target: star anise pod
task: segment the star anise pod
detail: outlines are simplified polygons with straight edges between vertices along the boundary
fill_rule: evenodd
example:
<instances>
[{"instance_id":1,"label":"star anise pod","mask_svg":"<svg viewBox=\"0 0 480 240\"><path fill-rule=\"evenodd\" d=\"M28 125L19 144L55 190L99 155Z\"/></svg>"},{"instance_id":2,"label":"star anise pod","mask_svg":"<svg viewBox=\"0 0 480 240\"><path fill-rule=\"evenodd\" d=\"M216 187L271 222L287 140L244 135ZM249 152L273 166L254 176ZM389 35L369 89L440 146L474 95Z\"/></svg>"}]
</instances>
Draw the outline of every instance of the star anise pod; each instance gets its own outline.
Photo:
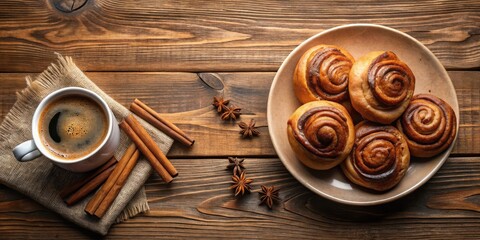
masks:
<instances>
[{"instance_id":1,"label":"star anise pod","mask_svg":"<svg viewBox=\"0 0 480 240\"><path fill-rule=\"evenodd\" d=\"M244 159L240 159L236 157L228 157L229 164L227 167L227 169L233 170L233 173L234 175L241 174L241 173L245 168L243 165Z\"/></svg>"},{"instance_id":2,"label":"star anise pod","mask_svg":"<svg viewBox=\"0 0 480 240\"><path fill-rule=\"evenodd\" d=\"M237 196L238 194L245 195L243 194L247 191L250 192L251 190L250 183L254 182L253 181L253 179L246 178L245 174L246 174L244 170L240 175L241 176L237 176L236 174L232 177L233 183L233 185L229 188L231 189L235 189L235 196Z\"/></svg>"},{"instance_id":3,"label":"star anise pod","mask_svg":"<svg viewBox=\"0 0 480 240\"><path fill-rule=\"evenodd\" d=\"M279 189L275 189L275 186L267 187L263 185L261 186L262 190L260 193L259 191L261 203L259 204L265 204L271 209L272 209L274 201L280 201L280 199L278 195Z\"/></svg>"},{"instance_id":4,"label":"star anise pod","mask_svg":"<svg viewBox=\"0 0 480 240\"><path fill-rule=\"evenodd\" d=\"M221 115L222 120L224 120L226 121L231 119L236 120L241 114L241 108L239 108L235 106L231 105L233 106L229 107L225 106L224 108L225 112Z\"/></svg>"},{"instance_id":5,"label":"star anise pod","mask_svg":"<svg viewBox=\"0 0 480 240\"><path fill-rule=\"evenodd\" d=\"M255 136L258 136L260 133L255 126L255 120L253 119L251 119L249 124L244 123L246 122L241 122L237 125L242 129L239 133L243 135L242 136L243 138Z\"/></svg>"},{"instance_id":6,"label":"star anise pod","mask_svg":"<svg viewBox=\"0 0 480 240\"><path fill-rule=\"evenodd\" d=\"M224 98L222 97L216 97L216 95L213 99L213 103L212 104L215 108L216 106L217 112L219 112L220 113L224 111L228 104L229 104L230 100L224 100Z\"/></svg>"}]
</instances>

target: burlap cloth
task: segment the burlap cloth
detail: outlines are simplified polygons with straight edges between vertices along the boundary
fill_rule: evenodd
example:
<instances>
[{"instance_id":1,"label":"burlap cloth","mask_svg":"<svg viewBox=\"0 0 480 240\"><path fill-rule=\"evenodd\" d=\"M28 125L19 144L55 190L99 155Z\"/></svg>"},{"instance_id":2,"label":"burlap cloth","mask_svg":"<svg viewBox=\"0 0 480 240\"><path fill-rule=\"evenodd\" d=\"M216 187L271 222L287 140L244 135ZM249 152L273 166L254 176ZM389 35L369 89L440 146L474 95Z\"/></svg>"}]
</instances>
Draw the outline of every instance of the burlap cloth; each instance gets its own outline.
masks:
<instances>
[{"instance_id":1,"label":"burlap cloth","mask_svg":"<svg viewBox=\"0 0 480 240\"><path fill-rule=\"evenodd\" d=\"M58 55L58 63L52 65L33 80L27 76L28 87L17 93L17 101L9 112L0 126L0 182L10 188L22 193L67 219L83 227L103 235L107 234L108 230L113 223L125 220L149 209L143 185L152 171L148 162L142 157L130 175L126 183L108 211L101 220L87 215L84 211L85 206L92 195L71 207L67 207L58 194L60 189L67 184L81 177L82 174L68 172L54 165L47 159L43 157L30 162L20 163L14 157L11 150L17 145L32 138L31 123L34 111L41 100L48 94L58 89L69 86L77 86L92 90L101 96L108 104L119 122L130 113L127 109L106 94L99 88L75 65L70 57L63 57ZM172 144L172 139L143 121L139 119L152 136L164 153L168 152ZM116 158L120 159L123 153L131 142L122 131L120 145L115 154Z\"/></svg>"}]
</instances>

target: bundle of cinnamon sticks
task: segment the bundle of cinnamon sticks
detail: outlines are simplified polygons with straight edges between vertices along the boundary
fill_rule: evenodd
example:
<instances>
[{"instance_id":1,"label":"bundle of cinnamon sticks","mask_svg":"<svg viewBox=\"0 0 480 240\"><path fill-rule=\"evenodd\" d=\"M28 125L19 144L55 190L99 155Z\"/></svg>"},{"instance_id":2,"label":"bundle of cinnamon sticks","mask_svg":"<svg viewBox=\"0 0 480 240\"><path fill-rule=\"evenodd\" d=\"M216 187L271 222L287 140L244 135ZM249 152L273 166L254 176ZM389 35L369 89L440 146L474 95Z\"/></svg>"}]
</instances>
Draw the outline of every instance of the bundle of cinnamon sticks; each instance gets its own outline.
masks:
<instances>
[{"instance_id":1,"label":"bundle of cinnamon sticks","mask_svg":"<svg viewBox=\"0 0 480 240\"><path fill-rule=\"evenodd\" d=\"M187 146L190 146L194 144L195 140L191 139L188 135L172 123L165 119L161 117L159 113L156 112L138 99L135 99L130 106L130 110L137 115L146 121L172 138Z\"/></svg>"},{"instance_id":2,"label":"bundle of cinnamon sticks","mask_svg":"<svg viewBox=\"0 0 480 240\"><path fill-rule=\"evenodd\" d=\"M69 207L70 206L85 198L90 193L101 186L100 190L98 191L88 203L85 210L88 214L96 216L100 218L105 214L119 193L136 164L140 154L135 144L131 144L122 157L119 162L113 157L106 163L90 174L71 185L65 187L59 194Z\"/></svg>"},{"instance_id":3,"label":"bundle of cinnamon sticks","mask_svg":"<svg viewBox=\"0 0 480 240\"><path fill-rule=\"evenodd\" d=\"M97 169L97 170L74 183L65 187L60 193L60 197L65 201L68 206L70 206L76 203L81 200L94 190L96 189L107 180L111 173L116 167L117 161L113 156L109 161Z\"/></svg>"},{"instance_id":4,"label":"bundle of cinnamon sticks","mask_svg":"<svg viewBox=\"0 0 480 240\"><path fill-rule=\"evenodd\" d=\"M65 187L59 194L69 206L74 204L84 198L90 193L101 186L101 187L87 204L85 211L89 214L101 218L110 207L122 188L137 162L141 152L146 157L154 169L162 178L165 182L169 183L179 174L175 168L163 153L153 139L133 115L129 115L119 124L120 128L126 133L133 142L118 162L114 157L95 171L71 185ZM176 126L163 118L151 108L136 98L130 107L131 111L135 113L142 118L177 141L189 146L193 145L194 141Z\"/></svg>"},{"instance_id":5,"label":"bundle of cinnamon sticks","mask_svg":"<svg viewBox=\"0 0 480 240\"><path fill-rule=\"evenodd\" d=\"M121 189L125 183L128 177L136 164L140 154L135 144L131 144L113 171L110 175L105 183L89 202L85 208L85 212L91 215L93 215L99 218L103 217L103 216L110 207L113 202L118 195Z\"/></svg>"},{"instance_id":6,"label":"bundle of cinnamon sticks","mask_svg":"<svg viewBox=\"0 0 480 240\"><path fill-rule=\"evenodd\" d=\"M147 132L133 116L134 115L128 115L119 125L120 127L130 138L138 147L141 152L148 160L154 169L162 178L165 182L169 183L179 174L175 168L162 152L158 146Z\"/></svg>"}]
</instances>

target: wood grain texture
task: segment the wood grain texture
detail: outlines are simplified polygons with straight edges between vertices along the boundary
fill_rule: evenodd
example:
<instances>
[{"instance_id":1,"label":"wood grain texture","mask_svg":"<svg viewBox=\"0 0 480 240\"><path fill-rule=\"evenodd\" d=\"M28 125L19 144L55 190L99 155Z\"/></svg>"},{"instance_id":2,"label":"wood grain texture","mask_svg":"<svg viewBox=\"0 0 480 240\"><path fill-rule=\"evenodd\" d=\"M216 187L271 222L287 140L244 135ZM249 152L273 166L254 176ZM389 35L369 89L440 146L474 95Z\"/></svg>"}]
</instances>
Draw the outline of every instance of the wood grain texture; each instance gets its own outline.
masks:
<instances>
[{"instance_id":1,"label":"wood grain texture","mask_svg":"<svg viewBox=\"0 0 480 240\"><path fill-rule=\"evenodd\" d=\"M417 238L440 239L475 239L480 235L479 192L480 181L478 177L480 166L477 158L450 158L435 176L424 186L402 199L383 205L368 207L360 207L341 205L322 198L307 190L289 174L277 158L246 158L245 164L249 177L253 178L253 192L237 200L230 189L231 173L225 169L227 159L176 159L174 163L182 174L170 186L164 183L155 174L147 181L146 190L151 211L112 227L107 239L156 238L198 238L202 236L210 239L215 237L269 239L289 238L298 239L328 239L341 238L364 239L406 239ZM30 200L4 187L0 187L0 229L3 238L47 237L65 239L99 238L92 234L81 230ZM275 204L273 211L259 204L258 193L261 185L274 185L280 188L280 196L283 202Z\"/></svg>"},{"instance_id":2,"label":"wood grain texture","mask_svg":"<svg viewBox=\"0 0 480 240\"><path fill-rule=\"evenodd\" d=\"M215 73L219 80L214 77L202 81L197 74L189 73L129 73L118 72L108 73L90 72L86 75L106 92L123 105L128 106L135 98L139 98L189 134L196 142L191 148L175 143L168 156L174 158L221 156L275 156L276 154L269 136L266 117L268 92L275 73ZM480 133L480 72L472 71L449 71L456 89L461 111L459 136L456 146L453 151L454 156L476 155L480 154L480 135L475 133ZM211 105L212 99L216 95L231 99L233 104L240 106L242 110L241 121L248 121L253 117L257 122L261 135L252 139L243 139L239 133L240 129L235 122L226 122L221 120L219 116ZM26 86L23 79L26 74L0 74L0 82L4 85L0 90L0 120L3 118L15 101L14 93Z\"/></svg>"},{"instance_id":3,"label":"wood grain texture","mask_svg":"<svg viewBox=\"0 0 480 240\"><path fill-rule=\"evenodd\" d=\"M475 149L471 153L480 154L480 77L480 72L473 72L451 71L449 74L453 82L456 91L460 109L460 128L458 142L453 152L461 154L467 153L466 149Z\"/></svg>"},{"instance_id":4,"label":"wood grain texture","mask_svg":"<svg viewBox=\"0 0 480 240\"><path fill-rule=\"evenodd\" d=\"M304 40L328 28L350 23L375 23L395 28L408 34L424 43L441 61L448 69L463 69L480 68L480 4L475 0L441 1L410 1L406 0L380 3L376 1L321 1L312 0L292 1L265 1L260 4L256 1L173 1L137 0L121 1L103 0L89 1L80 9L68 13L58 10L50 0L0 0L0 72L37 72L43 70L55 58L54 51L71 56L87 71L175 71L196 72L219 71L276 71L289 52Z\"/></svg>"},{"instance_id":5,"label":"wood grain texture","mask_svg":"<svg viewBox=\"0 0 480 240\"><path fill-rule=\"evenodd\" d=\"M134 98L139 98L184 130L197 141L191 149L175 143L168 155L181 175L168 186L155 174L147 181L146 189L151 211L112 227L107 239L157 238L174 239L222 238L259 239L477 239L480 234L480 161L480 3L475 0L441 1L376 1L370 0L348 1L303 0L295 1L245 1L222 0L217 1L127 0L0 0L0 122L15 102L15 92L24 88L26 72L41 72L56 58L54 51L73 57L80 68L101 88L124 106L128 106ZM338 204L317 196L304 187L291 176L277 157L269 137L266 117L268 92L275 73L286 56L302 41L326 29L349 23L375 23L395 28L419 40L429 48L449 71L457 93L461 114L459 137L451 156L437 174L425 185L402 199L381 206L357 207ZM80 228L11 189L0 184L0 239L56 238L61 239L97 239L101 237ZM236 123L222 121L211 105L213 96L223 96L242 108L241 121L255 119L262 135L248 140L240 137ZM231 173L225 169L228 156L244 156L248 176L254 179L252 193L237 200L230 189ZM279 196L284 200L272 210L259 205L258 194L261 185L274 185L281 188Z\"/></svg>"}]
</instances>

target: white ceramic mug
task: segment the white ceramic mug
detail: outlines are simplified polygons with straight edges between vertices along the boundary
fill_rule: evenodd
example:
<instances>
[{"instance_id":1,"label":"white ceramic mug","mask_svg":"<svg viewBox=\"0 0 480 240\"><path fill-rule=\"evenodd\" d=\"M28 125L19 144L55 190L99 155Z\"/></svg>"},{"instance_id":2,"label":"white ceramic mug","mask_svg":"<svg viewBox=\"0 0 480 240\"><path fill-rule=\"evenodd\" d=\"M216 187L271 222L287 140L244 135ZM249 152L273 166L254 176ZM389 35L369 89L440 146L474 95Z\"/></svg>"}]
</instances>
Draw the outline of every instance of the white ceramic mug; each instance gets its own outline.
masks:
<instances>
[{"instance_id":1,"label":"white ceramic mug","mask_svg":"<svg viewBox=\"0 0 480 240\"><path fill-rule=\"evenodd\" d=\"M34 112L32 123L32 131L33 139L24 142L18 145L13 149L13 153L17 160L21 162L31 161L43 155L58 166L67 170L75 172L85 172L98 167L110 159L113 155L120 142L120 131L116 120L111 110L103 99L95 93L86 89L78 87L68 87L57 90L51 93L42 100ZM108 125L108 130L100 145L87 154L75 159L63 159L51 153L44 145L41 140L39 129L39 123L41 114L47 105L56 99L69 95L79 95L87 97L99 104L107 117Z\"/></svg>"}]
</instances>

